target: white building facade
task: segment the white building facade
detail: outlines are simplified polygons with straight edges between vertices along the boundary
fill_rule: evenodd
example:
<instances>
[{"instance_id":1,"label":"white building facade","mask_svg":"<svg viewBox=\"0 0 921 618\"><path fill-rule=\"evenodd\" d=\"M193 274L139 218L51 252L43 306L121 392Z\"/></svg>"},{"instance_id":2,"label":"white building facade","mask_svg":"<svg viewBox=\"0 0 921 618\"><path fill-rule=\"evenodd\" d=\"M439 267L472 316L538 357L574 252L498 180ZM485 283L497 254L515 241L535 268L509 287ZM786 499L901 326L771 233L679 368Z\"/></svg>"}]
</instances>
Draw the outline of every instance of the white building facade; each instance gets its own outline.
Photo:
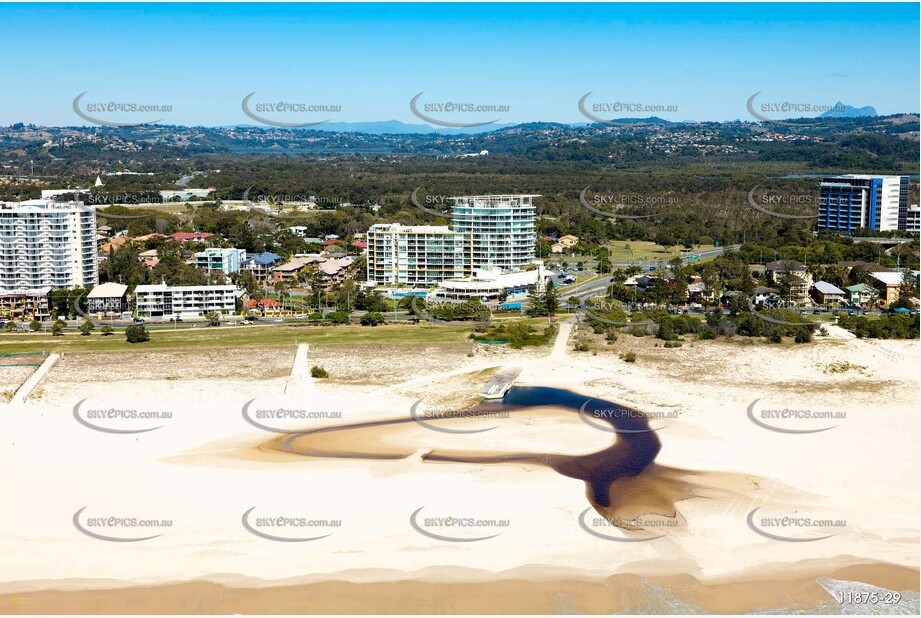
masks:
<instances>
[{"instance_id":1,"label":"white building facade","mask_svg":"<svg viewBox=\"0 0 921 618\"><path fill-rule=\"evenodd\" d=\"M135 306L139 317L164 317L176 315L184 317L199 316L212 311L225 314L236 311L236 299L239 293L234 285L199 286L169 286L163 283L155 285L138 285L135 289Z\"/></svg>"},{"instance_id":2,"label":"white building facade","mask_svg":"<svg viewBox=\"0 0 921 618\"><path fill-rule=\"evenodd\" d=\"M852 174L824 178L820 185L818 228L849 234L861 228L869 228L879 231L905 230L908 208L908 176L880 176Z\"/></svg>"},{"instance_id":3,"label":"white building facade","mask_svg":"<svg viewBox=\"0 0 921 618\"><path fill-rule=\"evenodd\" d=\"M540 195L524 194L506 195L461 196L452 198L452 227L455 232L471 233L472 245L472 264L474 269L501 269L507 271L514 271L530 263L534 258L536 245L535 210L532 199Z\"/></svg>"},{"instance_id":4,"label":"white building facade","mask_svg":"<svg viewBox=\"0 0 921 618\"><path fill-rule=\"evenodd\" d=\"M0 202L0 291L31 290L49 287L53 290L95 286L98 282L98 268L96 238L96 212L79 202L58 203L50 200L29 200L21 202Z\"/></svg>"},{"instance_id":5,"label":"white building facade","mask_svg":"<svg viewBox=\"0 0 921 618\"><path fill-rule=\"evenodd\" d=\"M206 248L205 250L194 254L196 268L202 268L205 272L209 273L217 271L225 274L229 274L239 272L243 263L246 259L247 255L245 249L229 248Z\"/></svg>"},{"instance_id":6,"label":"white building facade","mask_svg":"<svg viewBox=\"0 0 921 618\"><path fill-rule=\"evenodd\" d=\"M472 253L471 234L451 230L446 226L406 226L395 224L375 224L367 231L367 280L380 284L396 284L430 286L448 279L467 276L471 273Z\"/></svg>"}]
</instances>

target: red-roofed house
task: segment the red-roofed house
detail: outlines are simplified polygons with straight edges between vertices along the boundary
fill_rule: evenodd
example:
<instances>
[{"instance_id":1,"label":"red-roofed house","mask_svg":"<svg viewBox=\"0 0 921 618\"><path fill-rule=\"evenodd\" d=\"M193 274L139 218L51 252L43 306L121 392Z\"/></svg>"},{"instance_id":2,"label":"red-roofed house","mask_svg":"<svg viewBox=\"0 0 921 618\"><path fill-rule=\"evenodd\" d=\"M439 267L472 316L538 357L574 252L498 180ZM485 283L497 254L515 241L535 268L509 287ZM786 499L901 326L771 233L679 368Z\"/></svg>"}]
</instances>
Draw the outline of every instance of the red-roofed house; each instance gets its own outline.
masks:
<instances>
[{"instance_id":1,"label":"red-roofed house","mask_svg":"<svg viewBox=\"0 0 921 618\"><path fill-rule=\"evenodd\" d=\"M281 308L281 304L277 301L271 298L266 297L259 300L253 299L248 300L245 307L250 310L258 310L264 313L268 312L271 313L277 313Z\"/></svg>"},{"instance_id":2,"label":"red-roofed house","mask_svg":"<svg viewBox=\"0 0 921 618\"><path fill-rule=\"evenodd\" d=\"M170 235L169 237L181 243L194 240L199 241L204 240L214 235L215 234L204 232L193 233L183 232L178 232Z\"/></svg>"},{"instance_id":3,"label":"red-roofed house","mask_svg":"<svg viewBox=\"0 0 921 618\"><path fill-rule=\"evenodd\" d=\"M368 245L364 242L360 241L355 241L351 243L351 246L361 249L366 249Z\"/></svg>"}]
</instances>

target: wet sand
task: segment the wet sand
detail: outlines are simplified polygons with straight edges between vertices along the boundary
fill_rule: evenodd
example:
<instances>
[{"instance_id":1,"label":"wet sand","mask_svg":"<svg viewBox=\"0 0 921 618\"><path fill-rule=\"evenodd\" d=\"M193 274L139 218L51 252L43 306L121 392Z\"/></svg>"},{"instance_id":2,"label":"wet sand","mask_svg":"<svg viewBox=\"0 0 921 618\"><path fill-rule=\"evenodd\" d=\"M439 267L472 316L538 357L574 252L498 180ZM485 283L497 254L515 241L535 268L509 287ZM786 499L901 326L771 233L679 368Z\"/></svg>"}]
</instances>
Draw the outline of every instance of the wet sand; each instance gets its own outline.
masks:
<instances>
[{"instance_id":1,"label":"wet sand","mask_svg":"<svg viewBox=\"0 0 921 618\"><path fill-rule=\"evenodd\" d=\"M90 582L82 582L80 590L68 590L66 582L49 582L47 588L0 595L0 614L35 614L58 613L81 614L562 614L659 613L745 613L781 609L785 612L838 613L840 607L815 579L825 577L849 581L855 579L890 590L918 590L919 570L881 563L856 564L851 557L821 564L811 563L782 565L784 574L772 569L704 582L689 575L649 576L618 574L602 578L581 577L576 573L548 576L546 572L530 572L526 569L477 577L464 570L453 575L448 568L439 576L415 577L402 574L394 581L358 581L338 580L275 585L251 580L238 582L194 581L150 586L96 587Z\"/></svg>"}]
</instances>

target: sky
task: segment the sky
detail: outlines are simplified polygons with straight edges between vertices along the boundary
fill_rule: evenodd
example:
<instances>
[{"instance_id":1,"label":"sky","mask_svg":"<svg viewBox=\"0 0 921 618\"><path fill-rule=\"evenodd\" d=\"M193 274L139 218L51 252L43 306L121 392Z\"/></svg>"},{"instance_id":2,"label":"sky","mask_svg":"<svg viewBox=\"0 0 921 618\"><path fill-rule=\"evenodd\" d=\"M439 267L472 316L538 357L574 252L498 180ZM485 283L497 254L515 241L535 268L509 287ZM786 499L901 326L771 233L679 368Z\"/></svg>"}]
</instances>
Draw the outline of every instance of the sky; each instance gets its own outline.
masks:
<instances>
[{"instance_id":1,"label":"sky","mask_svg":"<svg viewBox=\"0 0 921 618\"><path fill-rule=\"evenodd\" d=\"M0 92L0 124L87 125L72 109L75 96L86 92L79 105L117 103L170 106L160 113L104 111L93 117L133 122L161 119L167 124L200 125L255 124L241 109L242 98L255 91L248 107L273 120L304 122L331 119L344 122L395 120L421 124L410 108L411 98L423 91L416 108L432 118L463 122L587 122L577 106L582 95L592 92L585 107L603 117L659 116L671 121L749 119L745 101L759 91L758 103L871 105L881 114L919 111L919 4L838 4L374 4L0 4L0 39L4 86ZM448 102L508 106L508 111L447 113L424 105ZM616 113L592 105L617 102L678 108L657 113ZM340 111L277 113L263 106L273 102L339 106ZM774 118L814 115L780 113Z\"/></svg>"}]
</instances>

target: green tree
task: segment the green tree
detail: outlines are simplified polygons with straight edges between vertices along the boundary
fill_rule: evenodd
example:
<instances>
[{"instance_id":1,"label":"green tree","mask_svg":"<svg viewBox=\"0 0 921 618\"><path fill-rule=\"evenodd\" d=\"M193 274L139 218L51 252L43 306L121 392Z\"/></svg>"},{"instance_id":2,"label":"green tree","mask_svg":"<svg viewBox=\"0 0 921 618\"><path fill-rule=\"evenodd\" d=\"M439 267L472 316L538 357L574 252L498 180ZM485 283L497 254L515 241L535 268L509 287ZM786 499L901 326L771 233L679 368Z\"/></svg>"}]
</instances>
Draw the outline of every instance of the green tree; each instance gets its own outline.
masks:
<instances>
[{"instance_id":1,"label":"green tree","mask_svg":"<svg viewBox=\"0 0 921 618\"><path fill-rule=\"evenodd\" d=\"M84 336L88 336L94 330L95 326L91 320L85 319L79 328L79 332Z\"/></svg>"},{"instance_id":2,"label":"green tree","mask_svg":"<svg viewBox=\"0 0 921 618\"><path fill-rule=\"evenodd\" d=\"M42 325L42 323L38 320L33 320L29 323L29 327L31 331L35 332L41 329Z\"/></svg>"},{"instance_id":3,"label":"green tree","mask_svg":"<svg viewBox=\"0 0 921 618\"><path fill-rule=\"evenodd\" d=\"M384 322L385 320L384 316L378 312L368 312L361 317L360 322L362 325L369 326L375 326Z\"/></svg>"},{"instance_id":4,"label":"green tree","mask_svg":"<svg viewBox=\"0 0 921 618\"><path fill-rule=\"evenodd\" d=\"M134 324L126 327L125 330L126 339L128 343L139 343L149 341L150 337L147 330L143 324Z\"/></svg>"}]
</instances>

